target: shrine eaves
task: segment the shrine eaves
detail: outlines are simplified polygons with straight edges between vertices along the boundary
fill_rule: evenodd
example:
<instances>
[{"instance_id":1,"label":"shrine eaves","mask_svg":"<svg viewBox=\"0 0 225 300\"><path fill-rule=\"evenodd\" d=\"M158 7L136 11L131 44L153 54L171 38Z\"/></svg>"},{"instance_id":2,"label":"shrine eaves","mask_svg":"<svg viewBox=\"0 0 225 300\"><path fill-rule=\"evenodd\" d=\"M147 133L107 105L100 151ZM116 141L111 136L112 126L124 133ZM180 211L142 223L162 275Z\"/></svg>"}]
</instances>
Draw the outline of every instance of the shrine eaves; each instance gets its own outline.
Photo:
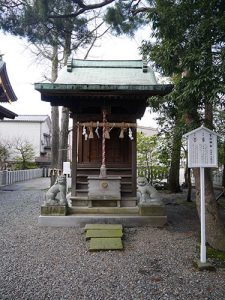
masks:
<instances>
[{"instance_id":1,"label":"shrine eaves","mask_svg":"<svg viewBox=\"0 0 225 300\"><path fill-rule=\"evenodd\" d=\"M116 114L119 109L119 113L130 114L138 118L142 116L147 105L147 101L148 97L156 95L164 95L169 93L172 89L172 85L168 84L157 84L153 70L149 67L145 61L139 60L81 60L72 58L68 60L67 66L61 70L55 83L35 83L35 89L41 92L41 97L43 101L49 102L53 105L62 105L70 108L71 112L82 114L98 112L97 106L108 105L110 101L111 110L111 114Z\"/></svg>"}]
</instances>

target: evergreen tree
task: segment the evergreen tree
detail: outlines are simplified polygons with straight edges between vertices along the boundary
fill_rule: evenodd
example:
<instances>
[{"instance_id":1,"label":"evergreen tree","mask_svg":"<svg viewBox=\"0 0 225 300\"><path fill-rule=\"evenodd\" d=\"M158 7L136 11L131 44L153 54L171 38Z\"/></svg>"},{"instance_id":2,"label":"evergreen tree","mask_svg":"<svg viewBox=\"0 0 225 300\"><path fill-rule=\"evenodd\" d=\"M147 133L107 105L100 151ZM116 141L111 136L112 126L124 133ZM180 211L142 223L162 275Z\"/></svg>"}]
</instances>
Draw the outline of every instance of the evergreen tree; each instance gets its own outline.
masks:
<instances>
[{"instance_id":1,"label":"evergreen tree","mask_svg":"<svg viewBox=\"0 0 225 300\"><path fill-rule=\"evenodd\" d=\"M53 83L57 78L59 69L66 65L68 58L72 51L76 52L81 47L85 47L89 46L88 53L96 40L105 33L107 29L100 33L97 33L104 22L97 20L99 16L94 14L91 10L94 6L87 6L80 1L72 1L58 0L48 1L36 0L31 2L25 1L7 1L2 4L0 11L0 28L14 35L24 37L35 46L37 55L43 57L51 62L51 75L48 79ZM52 125L52 160L51 167L61 169L63 161L67 160L68 137L69 109L62 107L61 132L59 129L59 112L58 107L52 107L51 111ZM100 8L104 3L96 4L96 8ZM107 5L111 1L105 1ZM89 10L89 14L84 13ZM50 180L53 184L54 179Z\"/></svg>"},{"instance_id":2,"label":"evergreen tree","mask_svg":"<svg viewBox=\"0 0 225 300\"><path fill-rule=\"evenodd\" d=\"M213 120L213 110L218 103L224 107L224 102L221 96L225 93L224 84L224 68L225 50L224 46L225 30L225 13L223 7L223 1L181 0L183 1L157 0L155 4L154 8L150 9L148 14L149 20L152 24L154 42L150 41L143 43L142 51L146 54L154 61L157 68L167 76L171 76L174 74L182 74L176 84L173 92L170 96L177 101L188 131L197 127L202 124L212 129L214 125ZM206 189L205 193L206 201L206 221L207 240L212 247L225 251L225 233L223 223L220 217L214 194L211 172L210 169L205 169L205 179ZM194 168L195 181L196 187L196 200L198 212L200 207L199 199L200 193L199 168Z\"/></svg>"}]
</instances>

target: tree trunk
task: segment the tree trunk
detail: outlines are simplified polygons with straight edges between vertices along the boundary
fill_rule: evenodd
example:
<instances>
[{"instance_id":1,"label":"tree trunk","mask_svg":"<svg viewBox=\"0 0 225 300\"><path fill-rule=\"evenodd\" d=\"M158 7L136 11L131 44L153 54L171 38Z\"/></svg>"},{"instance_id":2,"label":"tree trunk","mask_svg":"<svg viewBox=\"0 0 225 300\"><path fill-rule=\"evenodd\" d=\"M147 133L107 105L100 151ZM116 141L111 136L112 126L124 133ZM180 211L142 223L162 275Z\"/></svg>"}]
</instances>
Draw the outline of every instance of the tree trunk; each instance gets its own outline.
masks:
<instances>
[{"instance_id":1,"label":"tree trunk","mask_svg":"<svg viewBox=\"0 0 225 300\"><path fill-rule=\"evenodd\" d=\"M185 167L185 171L184 176L185 180L184 184L184 188L187 188L188 189L187 194L186 202L187 200L187 202L191 202L192 201L191 198L192 187L191 178L191 170L192 169L188 168L188 154L186 149L185 152L185 158L186 162Z\"/></svg>"},{"instance_id":2,"label":"tree trunk","mask_svg":"<svg viewBox=\"0 0 225 300\"><path fill-rule=\"evenodd\" d=\"M222 187L225 187L225 163L223 166L222 180Z\"/></svg>"},{"instance_id":3,"label":"tree trunk","mask_svg":"<svg viewBox=\"0 0 225 300\"><path fill-rule=\"evenodd\" d=\"M191 202L192 201L191 198L192 187L191 178L191 169L189 168L187 168L187 186L188 190L187 195L187 202Z\"/></svg>"},{"instance_id":4,"label":"tree trunk","mask_svg":"<svg viewBox=\"0 0 225 300\"><path fill-rule=\"evenodd\" d=\"M52 136L51 155L51 168L54 169L58 167L59 144L59 110L57 106L52 106L51 110L52 128ZM59 65L58 56L58 48L57 46L53 46L52 66L51 78L53 83L57 79L58 73L58 63ZM53 185L56 180L57 174L53 173L52 171L51 178L51 186Z\"/></svg>"},{"instance_id":5,"label":"tree trunk","mask_svg":"<svg viewBox=\"0 0 225 300\"><path fill-rule=\"evenodd\" d=\"M68 143L68 137L69 117L69 109L65 107L62 107L61 123L61 127L59 143L59 148L58 167L60 169L62 169L63 166L63 162L67 161ZM66 65L70 54L71 54L71 34L72 33L68 32L65 38L64 51L64 65Z\"/></svg>"},{"instance_id":6,"label":"tree trunk","mask_svg":"<svg viewBox=\"0 0 225 300\"><path fill-rule=\"evenodd\" d=\"M218 205L215 196L213 187L213 183L211 173L211 169L205 167L205 202L206 210L205 208L206 218L206 240L210 246L221 251L225 251L225 230L223 222L220 215ZM200 219L200 172L199 168L193 168L194 175L195 179L196 197L196 204L198 212ZM211 128L212 125L212 114L213 108L209 102L205 107L205 116L207 123ZM187 118L188 122L194 120L190 116Z\"/></svg>"},{"instance_id":7,"label":"tree trunk","mask_svg":"<svg viewBox=\"0 0 225 300\"><path fill-rule=\"evenodd\" d=\"M179 127L176 123L174 130L173 139L172 149L171 160L171 164L169 172L168 183L168 188L171 192L176 193L181 191L180 186L179 180L180 162L181 143L182 135Z\"/></svg>"},{"instance_id":8,"label":"tree trunk","mask_svg":"<svg viewBox=\"0 0 225 300\"><path fill-rule=\"evenodd\" d=\"M225 231L223 222L219 213L218 205L215 198L213 186L212 182L211 169L205 167L205 202L206 224L206 240L210 246L221 251L225 251ZM200 173L199 168L194 168L193 170L195 178L196 194L196 204L199 216L200 216Z\"/></svg>"},{"instance_id":9,"label":"tree trunk","mask_svg":"<svg viewBox=\"0 0 225 300\"><path fill-rule=\"evenodd\" d=\"M222 186L225 187L225 164L223 164L223 168L222 179ZM224 157L225 155L225 140L223 143L223 149ZM225 157L224 158L222 159L225 159Z\"/></svg>"},{"instance_id":10,"label":"tree trunk","mask_svg":"<svg viewBox=\"0 0 225 300\"><path fill-rule=\"evenodd\" d=\"M53 168L57 168L58 166L59 147L59 111L57 106L52 106L51 110L52 128L52 145L51 152L52 156L51 157L51 167Z\"/></svg>"},{"instance_id":11,"label":"tree trunk","mask_svg":"<svg viewBox=\"0 0 225 300\"><path fill-rule=\"evenodd\" d=\"M62 107L61 126L60 137L59 141L60 141L59 155L58 160L58 168L61 169L62 169L63 165L64 164L62 163L67 161L68 145L68 135L69 117L69 109L65 107Z\"/></svg>"}]
</instances>

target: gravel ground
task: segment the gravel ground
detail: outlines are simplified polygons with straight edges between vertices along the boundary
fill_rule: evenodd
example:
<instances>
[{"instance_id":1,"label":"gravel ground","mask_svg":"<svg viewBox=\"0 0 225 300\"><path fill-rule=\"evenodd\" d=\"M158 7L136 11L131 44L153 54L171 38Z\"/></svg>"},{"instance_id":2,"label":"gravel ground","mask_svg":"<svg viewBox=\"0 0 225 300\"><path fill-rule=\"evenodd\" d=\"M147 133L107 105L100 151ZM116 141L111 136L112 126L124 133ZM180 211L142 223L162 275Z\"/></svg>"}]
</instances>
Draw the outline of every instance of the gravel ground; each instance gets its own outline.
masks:
<instances>
[{"instance_id":1,"label":"gravel ground","mask_svg":"<svg viewBox=\"0 0 225 300\"><path fill-rule=\"evenodd\" d=\"M147 227L125 229L124 245L125 249L121 251L89 252L82 229L76 228L49 228L39 227L37 223L41 203L44 195L43 191L33 190L26 190L22 191L0 191L0 200L0 299L55 299L95 299L163 299L200 299L225 300L225 269L218 268L216 272L198 271L193 268L192 261L198 254L195 249L199 239L199 223L193 208L182 205L175 205L174 199L183 195L171 195L164 198L168 214L168 225L162 229Z\"/></svg>"}]
</instances>

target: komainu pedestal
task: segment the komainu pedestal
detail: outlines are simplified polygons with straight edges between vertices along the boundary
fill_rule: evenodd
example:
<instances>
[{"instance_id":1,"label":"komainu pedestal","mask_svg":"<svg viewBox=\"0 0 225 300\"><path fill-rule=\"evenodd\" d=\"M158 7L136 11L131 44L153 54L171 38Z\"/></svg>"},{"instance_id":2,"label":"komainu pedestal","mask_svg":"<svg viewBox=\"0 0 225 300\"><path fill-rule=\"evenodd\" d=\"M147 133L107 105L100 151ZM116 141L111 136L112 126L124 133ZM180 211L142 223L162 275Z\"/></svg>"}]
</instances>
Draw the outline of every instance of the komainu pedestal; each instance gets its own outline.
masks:
<instances>
[{"instance_id":1,"label":"komainu pedestal","mask_svg":"<svg viewBox=\"0 0 225 300\"><path fill-rule=\"evenodd\" d=\"M48 206L42 205L41 208L41 215L44 216L66 216L67 214L67 205L46 205Z\"/></svg>"},{"instance_id":2,"label":"komainu pedestal","mask_svg":"<svg viewBox=\"0 0 225 300\"><path fill-rule=\"evenodd\" d=\"M143 216L147 216L158 217L161 221L161 222L165 224L167 220L165 208L159 194L155 188L153 186L149 185L147 179L144 177L139 177L137 180L137 194L139 201L138 205L139 209L139 215Z\"/></svg>"},{"instance_id":3,"label":"komainu pedestal","mask_svg":"<svg viewBox=\"0 0 225 300\"><path fill-rule=\"evenodd\" d=\"M44 203L41 207L41 215L45 215L50 216L48 215L61 216L65 216L67 213L67 209L66 188L66 177L63 175L59 175L61 176L58 176L54 185L48 190L46 194ZM58 194L59 194L59 198L56 198Z\"/></svg>"}]
</instances>

